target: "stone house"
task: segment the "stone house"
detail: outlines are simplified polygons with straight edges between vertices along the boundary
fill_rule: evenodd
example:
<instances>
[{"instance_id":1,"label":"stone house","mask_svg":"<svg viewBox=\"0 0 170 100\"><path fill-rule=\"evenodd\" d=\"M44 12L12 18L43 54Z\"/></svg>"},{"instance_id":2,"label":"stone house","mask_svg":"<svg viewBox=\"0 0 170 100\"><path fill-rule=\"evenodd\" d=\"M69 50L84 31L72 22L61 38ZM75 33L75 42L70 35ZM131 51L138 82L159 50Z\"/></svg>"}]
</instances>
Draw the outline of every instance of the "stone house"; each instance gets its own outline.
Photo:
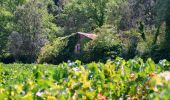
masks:
<instances>
[{"instance_id":1,"label":"stone house","mask_svg":"<svg viewBox=\"0 0 170 100\"><path fill-rule=\"evenodd\" d=\"M78 37L78 41L75 46L74 52L76 53L74 54L80 54L81 52L82 47L83 49L84 44L90 41L91 40L93 40L97 38L97 35L92 33L91 33L77 32Z\"/></svg>"}]
</instances>

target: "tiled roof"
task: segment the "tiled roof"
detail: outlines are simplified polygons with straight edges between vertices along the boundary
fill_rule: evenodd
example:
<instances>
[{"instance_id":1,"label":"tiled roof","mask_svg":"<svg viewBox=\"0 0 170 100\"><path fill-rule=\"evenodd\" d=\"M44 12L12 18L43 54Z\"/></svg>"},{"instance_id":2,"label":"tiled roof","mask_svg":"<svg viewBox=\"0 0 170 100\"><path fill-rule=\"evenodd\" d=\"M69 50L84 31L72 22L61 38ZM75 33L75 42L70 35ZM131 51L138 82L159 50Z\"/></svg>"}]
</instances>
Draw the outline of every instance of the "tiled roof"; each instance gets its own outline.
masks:
<instances>
[{"instance_id":1,"label":"tiled roof","mask_svg":"<svg viewBox=\"0 0 170 100\"><path fill-rule=\"evenodd\" d=\"M81 32L77 32L77 34L79 34L91 39L96 39L97 35L92 33L87 33Z\"/></svg>"}]
</instances>

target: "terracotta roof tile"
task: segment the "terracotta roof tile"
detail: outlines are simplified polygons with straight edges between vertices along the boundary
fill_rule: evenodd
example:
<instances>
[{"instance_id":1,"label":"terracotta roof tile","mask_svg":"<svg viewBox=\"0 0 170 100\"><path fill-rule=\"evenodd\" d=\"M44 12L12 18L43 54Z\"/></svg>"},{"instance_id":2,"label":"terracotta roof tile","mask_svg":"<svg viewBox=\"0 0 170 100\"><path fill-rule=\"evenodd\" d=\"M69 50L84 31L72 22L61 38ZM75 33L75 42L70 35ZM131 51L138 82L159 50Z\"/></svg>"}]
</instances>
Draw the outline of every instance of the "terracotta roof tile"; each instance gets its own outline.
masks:
<instances>
[{"instance_id":1,"label":"terracotta roof tile","mask_svg":"<svg viewBox=\"0 0 170 100\"><path fill-rule=\"evenodd\" d=\"M77 34L79 34L91 39L96 39L97 37L97 35L92 33L87 33L81 32L77 32Z\"/></svg>"}]
</instances>

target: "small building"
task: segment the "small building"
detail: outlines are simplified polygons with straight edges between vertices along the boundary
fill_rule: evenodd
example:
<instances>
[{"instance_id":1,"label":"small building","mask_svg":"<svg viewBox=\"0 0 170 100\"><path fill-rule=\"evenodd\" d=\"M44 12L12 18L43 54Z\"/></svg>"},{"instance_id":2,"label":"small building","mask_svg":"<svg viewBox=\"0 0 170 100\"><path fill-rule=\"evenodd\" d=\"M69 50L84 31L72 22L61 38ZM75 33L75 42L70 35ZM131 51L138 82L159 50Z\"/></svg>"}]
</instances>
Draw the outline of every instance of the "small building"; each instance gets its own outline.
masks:
<instances>
[{"instance_id":1,"label":"small building","mask_svg":"<svg viewBox=\"0 0 170 100\"><path fill-rule=\"evenodd\" d=\"M77 32L78 37L78 41L76 45L75 46L75 51L74 49L75 54L80 54L81 50L82 47L83 49L84 44L90 41L91 40L93 40L97 38L97 35L92 33L91 33Z\"/></svg>"}]
</instances>

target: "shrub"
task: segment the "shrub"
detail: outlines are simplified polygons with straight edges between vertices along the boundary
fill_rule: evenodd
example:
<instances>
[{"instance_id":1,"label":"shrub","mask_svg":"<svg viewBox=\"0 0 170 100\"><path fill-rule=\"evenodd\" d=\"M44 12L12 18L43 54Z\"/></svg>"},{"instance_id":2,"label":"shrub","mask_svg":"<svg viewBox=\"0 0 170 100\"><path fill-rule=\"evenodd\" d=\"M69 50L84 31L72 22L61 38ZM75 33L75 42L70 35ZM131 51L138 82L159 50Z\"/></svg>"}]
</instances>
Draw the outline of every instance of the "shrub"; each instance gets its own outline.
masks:
<instances>
[{"instance_id":1,"label":"shrub","mask_svg":"<svg viewBox=\"0 0 170 100\"><path fill-rule=\"evenodd\" d=\"M67 40L64 40L66 41L59 39L61 38L58 38L56 39L51 43L46 44L44 47L42 47L39 55L37 61L39 63L47 62L50 63L58 62L57 59L58 61L61 56L61 52L63 51L67 44Z\"/></svg>"},{"instance_id":2,"label":"shrub","mask_svg":"<svg viewBox=\"0 0 170 100\"><path fill-rule=\"evenodd\" d=\"M126 59L131 59L135 57L137 52L137 48L139 39L139 34L136 30L132 29L129 31L125 31L120 34L120 38L122 42L123 46L123 51L121 56Z\"/></svg>"},{"instance_id":3,"label":"shrub","mask_svg":"<svg viewBox=\"0 0 170 100\"><path fill-rule=\"evenodd\" d=\"M82 58L83 56L82 61L88 62L91 61L105 61L109 59L113 59L117 56L120 56L122 48L120 41L116 38L119 38L114 34L110 33L106 33L104 34L99 34L98 38L86 44L83 51L84 52Z\"/></svg>"},{"instance_id":4,"label":"shrub","mask_svg":"<svg viewBox=\"0 0 170 100\"><path fill-rule=\"evenodd\" d=\"M74 48L76 43L77 43L77 35L73 34L71 34L71 35L63 37L61 37L54 39L54 41L47 44L43 47L42 48L39 54L37 61L39 63L47 62L48 63L58 64L65 61L71 60L74 52Z\"/></svg>"}]
</instances>

